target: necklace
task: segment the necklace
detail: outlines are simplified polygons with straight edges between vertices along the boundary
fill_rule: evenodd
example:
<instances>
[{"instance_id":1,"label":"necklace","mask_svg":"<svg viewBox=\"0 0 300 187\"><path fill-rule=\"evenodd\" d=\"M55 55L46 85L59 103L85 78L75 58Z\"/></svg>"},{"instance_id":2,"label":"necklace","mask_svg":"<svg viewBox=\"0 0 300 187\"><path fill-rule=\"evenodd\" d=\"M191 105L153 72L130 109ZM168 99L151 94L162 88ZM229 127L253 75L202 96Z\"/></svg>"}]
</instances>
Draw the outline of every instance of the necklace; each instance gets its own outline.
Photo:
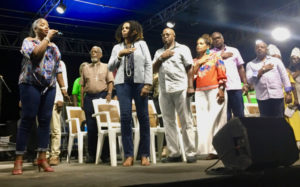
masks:
<instances>
[{"instance_id":1,"label":"necklace","mask_svg":"<svg viewBox=\"0 0 300 187\"><path fill-rule=\"evenodd\" d=\"M129 56L134 54L132 54L132 53L128 55L126 55L124 61L125 59L125 70L127 77L131 77L132 73L132 66L133 64L129 62ZM131 45L130 48L132 48L135 46ZM125 48L129 48L126 46L125 44Z\"/></svg>"}]
</instances>

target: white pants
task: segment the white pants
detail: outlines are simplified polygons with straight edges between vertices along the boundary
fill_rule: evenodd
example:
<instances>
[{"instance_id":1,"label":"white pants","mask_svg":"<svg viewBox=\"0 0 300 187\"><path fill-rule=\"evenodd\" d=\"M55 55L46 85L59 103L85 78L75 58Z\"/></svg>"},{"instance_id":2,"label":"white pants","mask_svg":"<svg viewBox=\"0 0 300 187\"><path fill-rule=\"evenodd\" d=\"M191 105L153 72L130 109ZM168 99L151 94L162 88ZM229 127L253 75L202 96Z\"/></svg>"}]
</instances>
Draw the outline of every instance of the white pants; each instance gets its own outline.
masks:
<instances>
[{"instance_id":1,"label":"white pants","mask_svg":"<svg viewBox=\"0 0 300 187\"><path fill-rule=\"evenodd\" d=\"M61 116L61 112L57 112L57 110L55 110L55 106L54 104L52 115L50 126L51 134L51 149L50 156L53 157L59 157L60 152L61 140L61 122L60 118Z\"/></svg>"},{"instance_id":2,"label":"white pants","mask_svg":"<svg viewBox=\"0 0 300 187\"><path fill-rule=\"evenodd\" d=\"M227 94L228 93L224 92L225 98L224 102L222 104L218 104L216 98L219 88L203 91L196 91L195 96L196 112L197 118L197 122L198 140L197 155L208 154L212 153L213 154L217 154L212 144L213 136L226 124L227 120Z\"/></svg>"},{"instance_id":3,"label":"white pants","mask_svg":"<svg viewBox=\"0 0 300 187\"><path fill-rule=\"evenodd\" d=\"M186 90L177 92L173 93L168 93L161 91L159 97L159 102L163 119L163 123L165 128L165 133L166 137L167 147L169 151L169 157L177 157L181 155L178 137L176 126L177 126L176 120L175 109L179 117L182 128L182 132L183 142L185 149L185 153L181 153L187 156L195 156L195 134L193 130L193 126L192 115L190 105L191 104L190 99L192 98L188 98Z\"/></svg>"}]
</instances>

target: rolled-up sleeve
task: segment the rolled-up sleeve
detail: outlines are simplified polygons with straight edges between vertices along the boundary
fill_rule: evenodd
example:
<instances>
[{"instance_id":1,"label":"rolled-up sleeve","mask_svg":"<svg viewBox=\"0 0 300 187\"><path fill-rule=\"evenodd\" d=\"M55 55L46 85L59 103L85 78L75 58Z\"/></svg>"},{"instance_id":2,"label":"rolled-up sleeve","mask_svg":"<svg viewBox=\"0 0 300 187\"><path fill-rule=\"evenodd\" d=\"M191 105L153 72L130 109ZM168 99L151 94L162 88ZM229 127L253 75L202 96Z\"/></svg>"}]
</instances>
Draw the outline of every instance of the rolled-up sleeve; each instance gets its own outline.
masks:
<instances>
[{"instance_id":1,"label":"rolled-up sleeve","mask_svg":"<svg viewBox=\"0 0 300 187\"><path fill-rule=\"evenodd\" d=\"M251 62L249 62L246 67L246 74L247 82L250 84L255 84L255 83L257 79L258 72L257 71L253 71L251 66Z\"/></svg>"},{"instance_id":2,"label":"rolled-up sleeve","mask_svg":"<svg viewBox=\"0 0 300 187\"><path fill-rule=\"evenodd\" d=\"M192 63L194 62L192 56L190 49L186 46L185 46L181 49L183 49L182 56L183 57L182 60L184 64L185 67L187 67L194 64Z\"/></svg>"}]
</instances>

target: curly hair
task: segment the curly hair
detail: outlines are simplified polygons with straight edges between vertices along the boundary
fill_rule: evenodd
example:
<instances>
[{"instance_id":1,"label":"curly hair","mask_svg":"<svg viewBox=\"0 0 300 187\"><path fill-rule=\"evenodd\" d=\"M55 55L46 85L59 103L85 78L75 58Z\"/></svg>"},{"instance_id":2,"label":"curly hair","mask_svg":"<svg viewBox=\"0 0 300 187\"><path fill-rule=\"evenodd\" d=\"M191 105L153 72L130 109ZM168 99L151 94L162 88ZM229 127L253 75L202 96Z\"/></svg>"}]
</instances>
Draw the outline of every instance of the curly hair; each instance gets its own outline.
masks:
<instances>
[{"instance_id":1,"label":"curly hair","mask_svg":"<svg viewBox=\"0 0 300 187\"><path fill-rule=\"evenodd\" d=\"M144 39L143 34L143 29L140 23L139 22L132 20L131 20L123 22L121 25L120 24L116 31L115 35L115 39L116 39L118 43L120 43L124 41L124 38L122 36L122 28L125 23L129 23L130 27L129 34L128 32L129 40L132 42L136 42L136 41Z\"/></svg>"}]
</instances>

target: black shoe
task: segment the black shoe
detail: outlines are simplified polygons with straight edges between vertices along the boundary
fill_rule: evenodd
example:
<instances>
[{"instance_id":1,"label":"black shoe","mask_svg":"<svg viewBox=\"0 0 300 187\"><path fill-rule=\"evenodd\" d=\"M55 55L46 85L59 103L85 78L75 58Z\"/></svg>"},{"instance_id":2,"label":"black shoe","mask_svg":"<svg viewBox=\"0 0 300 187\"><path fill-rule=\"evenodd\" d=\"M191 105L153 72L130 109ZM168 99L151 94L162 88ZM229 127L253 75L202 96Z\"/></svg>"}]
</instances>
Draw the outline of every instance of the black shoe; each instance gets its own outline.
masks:
<instances>
[{"instance_id":1,"label":"black shoe","mask_svg":"<svg viewBox=\"0 0 300 187\"><path fill-rule=\"evenodd\" d=\"M106 158L101 158L102 163L110 163L110 157L104 157Z\"/></svg>"},{"instance_id":2,"label":"black shoe","mask_svg":"<svg viewBox=\"0 0 300 187\"><path fill-rule=\"evenodd\" d=\"M84 162L87 163L95 163L95 157L87 157L86 161Z\"/></svg>"},{"instance_id":3,"label":"black shoe","mask_svg":"<svg viewBox=\"0 0 300 187\"><path fill-rule=\"evenodd\" d=\"M177 156L179 157L171 157L163 158L161 162L164 163L169 163L182 162L182 160L181 156Z\"/></svg>"},{"instance_id":4,"label":"black shoe","mask_svg":"<svg viewBox=\"0 0 300 187\"><path fill-rule=\"evenodd\" d=\"M196 163L197 159L195 156L187 156L187 163Z\"/></svg>"}]
</instances>

